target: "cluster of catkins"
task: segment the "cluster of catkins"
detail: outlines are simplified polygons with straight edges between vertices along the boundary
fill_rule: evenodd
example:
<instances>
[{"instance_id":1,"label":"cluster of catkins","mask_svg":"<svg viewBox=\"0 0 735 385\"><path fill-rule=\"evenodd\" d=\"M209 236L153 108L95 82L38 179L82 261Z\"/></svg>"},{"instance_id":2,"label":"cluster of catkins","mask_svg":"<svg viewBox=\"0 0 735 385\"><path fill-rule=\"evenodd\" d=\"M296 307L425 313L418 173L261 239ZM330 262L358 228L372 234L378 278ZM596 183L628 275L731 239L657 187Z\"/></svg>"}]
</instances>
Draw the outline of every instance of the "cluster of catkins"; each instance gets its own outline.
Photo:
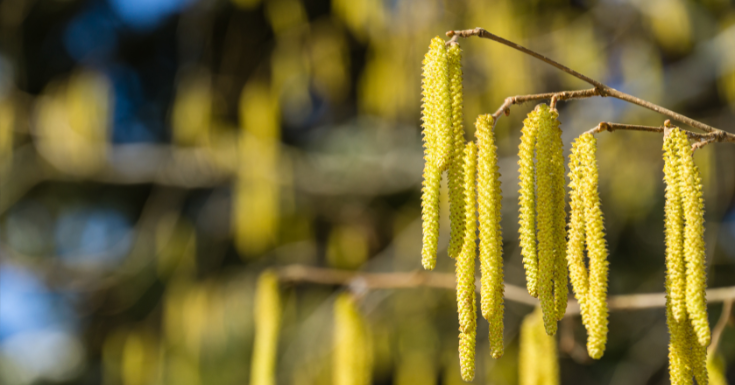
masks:
<instances>
[{"instance_id":1,"label":"cluster of catkins","mask_svg":"<svg viewBox=\"0 0 735 385\"><path fill-rule=\"evenodd\" d=\"M698 169L694 164L691 147L685 133L676 127L666 133L664 141L664 179L666 184L665 223L666 263L666 274L665 283L667 298L666 316L670 334L669 355L669 364L671 381L673 385L692 384L692 375L699 384L708 384L706 361L707 350L710 340L710 331L708 322L705 293L706 283L705 269L702 185Z\"/></svg>"},{"instance_id":2,"label":"cluster of catkins","mask_svg":"<svg viewBox=\"0 0 735 385\"><path fill-rule=\"evenodd\" d=\"M481 276L481 313L490 323L490 345L492 357L499 358L503 353L503 300L502 237L500 225L501 194L492 115L481 115L476 122L476 142L465 143L463 122L461 52L457 43L446 48L443 38L437 37L432 40L423 63L422 112L425 153L425 164L422 203L423 236L422 265L430 271L435 267L439 232L439 194L442 171L447 171L450 199L451 233L448 254L456 260L461 375L466 382L474 379L474 367L476 328L475 272L477 225L480 235L479 249Z\"/></svg>"},{"instance_id":3,"label":"cluster of catkins","mask_svg":"<svg viewBox=\"0 0 735 385\"><path fill-rule=\"evenodd\" d=\"M456 262L461 375L467 382L474 377L476 316L475 281L476 231L479 222L479 252L481 276L481 314L490 322L490 352L496 359L503 354L503 283L501 217L501 194L492 115L481 115L476 122L476 142L465 143L463 127L461 49L452 41L447 48L443 39L435 37L423 62L422 107L425 164L422 197L423 240L422 265L430 271L435 268L439 230L439 195L442 173L447 170L451 223L448 253ZM608 256L598 189L597 142L590 132L575 139L569 159L570 217L567 224L565 208L565 170L560 126L556 110L541 103L524 120L519 148L519 237L529 294L539 299L544 329L550 337L556 333L558 321L564 317L568 298L568 276L579 305L583 323L588 332L587 349L591 358L601 359L607 342L608 322L607 290ZM671 377L676 384L691 383L692 372L700 384L706 376L705 358L710 336L706 310L701 182L685 132L673 128L665 140L667 274L666 279L668 323L672 334L670 352Z\"/></svg>"}]
</instances>

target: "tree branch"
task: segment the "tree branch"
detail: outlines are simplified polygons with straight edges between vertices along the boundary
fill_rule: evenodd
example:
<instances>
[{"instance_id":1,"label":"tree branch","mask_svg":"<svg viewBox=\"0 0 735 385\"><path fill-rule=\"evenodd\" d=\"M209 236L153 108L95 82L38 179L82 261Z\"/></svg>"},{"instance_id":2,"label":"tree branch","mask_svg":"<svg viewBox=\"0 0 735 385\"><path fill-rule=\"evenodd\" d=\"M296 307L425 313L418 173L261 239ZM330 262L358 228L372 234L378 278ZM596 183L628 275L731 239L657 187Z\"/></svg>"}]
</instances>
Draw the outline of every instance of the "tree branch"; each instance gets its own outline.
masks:
<instances>
[{"instance_id":1,"label":"tree branch","mask_svg":"<svg viewBox=\"0 0 735 385\"><path fill-rule=\"evenodd\" d=\"M369 273L335 269L314 267L301 265L291 265L280 268L277 272L281 282L298 283L302 282L319 284L347 286L352 290L360 292L384 289L399 289L423 287L427 287L456 290L456 279L454 274L448 273L435 273L422 271L383 273ZM666 302L665 293L638 294L612 296L608 298L608 306L610 310L630 310L665 307ZM524 288L511 284L505 283L505 299L514 302L534 306L538 305L538 300L530 296ZM735 286L729 287L710 289L705 293L709 303L715 303L735 300ZM580 311L578 302L570 298L565 316L578 315ZM476 291L480 292L480 280L477 279Z\"/></svg>"},{"instance_id":2,"label":"tree branch","mask_svg":"<svg viewBox=\"0 0 735 385\"><path fill-rule=\"evenodd\" d=\"M450 37L455 41L457 36L465 38L475 36L495 41L524 53L542 61L562 71L588 83L595 87L594 95L589 96L613 97L654 111L686 125L703 130L708 133L716 133L719 135L732 135L713 127L663 107L617 90L582 74L551 59L532 50L500 37L478 27L478 28L467 30L448 31L446 35ZM735 142L735 135L732 139L727 141Z\"/></svg>"}]
</instances>

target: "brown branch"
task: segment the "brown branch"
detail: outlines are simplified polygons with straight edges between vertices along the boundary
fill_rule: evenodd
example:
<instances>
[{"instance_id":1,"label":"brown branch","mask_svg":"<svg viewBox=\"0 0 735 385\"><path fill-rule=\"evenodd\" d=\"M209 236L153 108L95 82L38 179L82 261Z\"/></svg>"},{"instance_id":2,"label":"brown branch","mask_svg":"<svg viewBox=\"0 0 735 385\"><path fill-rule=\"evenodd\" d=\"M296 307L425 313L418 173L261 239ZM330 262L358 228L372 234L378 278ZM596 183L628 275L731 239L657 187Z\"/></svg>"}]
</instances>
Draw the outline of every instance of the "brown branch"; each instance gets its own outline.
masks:
<instances>
[{"instance_id":1,"label":"brown branch","mask_svg":"<svg viewBox=\"0 0 735 385\"><path fill-rule=\"evenodd\" d=\"M278 274L281 281L294 283L303 282L321 284L347 286L356 291L364 291L386 289L398 289L422 287L429 287L456 290L456 280L454 274L419 271L410 272L370 273L296 265L289 265L279 269ZM666 302L665 293L650 293L612 296L608 298L608 309L613 310L630 310L665 307ZM524 288L511 284L505 283L505 300L533 306L538 305L538 300L530 296ZM706 295L709 303L715 303L735 300L735 286L731 287L708 289ZM566 315L577 315L580 311L578 302L571 298L568 303ZM480 291L479 279L476 290Z\"/></svg>"},{"instance_id":2,"label":"brown branch","mask_svg":"<svg viewBox=\"0 0 735 385\"><path fill-rule=\"evenodd\" d=\"M708 349L708 355L710 356L716 351L723 331L727 324L729 320L732 309L733 302L732 298L724 301L723 309L719 319L716 325L713 330L712 334L711 343Z\"/></svg>"},{"instance_id":3,"label":"brown branch","mask_svg":"<svg viewBox=\"0 0 735 385\"><path fill-rule=\"evenodd\" d=\"M532 50L500 37L478 27L478 28L467 30L449 31L445 34L454 40L456 36L467 38L473 36L489 39L500 43L524 53L540 60L562 71L588 83L595 87L595 96L612 97L649 109L692 127L700 129L708 133L718 133L723 131L688 117L658 105L614 89L602 83L584 75L551 59ZM733 137L730 141L735 142L735 135Z\"/></svg>"},{"instance_id":4,"label":"brown branch","mask_svg":"<svg viewBox=\"0 0 735 385\"><path fill-rule=\"evenodd\" d=\"M493 115L493 116L496 121L500 115L504 113L508 115L510 106L528 102L551 99L554 106L556 101L576 99L587 98L597 96L599 96L596 88L582 90L568 91L523 95L519 95L506 98L503 104Z\"/></svg>"},{"instance_id":5,"label":"brown branch","mask_svg":"<svg viewBox=\"0 0 735 385\"><path fill-rule=\"evenodd\" d=\"M587 131L586 133L594 134L606 131L612 132L616 130L624 130L639 131L659 133L665 133L665 127L672 127L668 119L663 126L655 126L635 125L607 122L601 122L595 127ZM698 141L692 145L692 150L695 151L710 143L717 142L735 142L735 135L721 131L710 133L695 133L687 130L683 130L689 139Z\"/></svg>"}]
</instances>

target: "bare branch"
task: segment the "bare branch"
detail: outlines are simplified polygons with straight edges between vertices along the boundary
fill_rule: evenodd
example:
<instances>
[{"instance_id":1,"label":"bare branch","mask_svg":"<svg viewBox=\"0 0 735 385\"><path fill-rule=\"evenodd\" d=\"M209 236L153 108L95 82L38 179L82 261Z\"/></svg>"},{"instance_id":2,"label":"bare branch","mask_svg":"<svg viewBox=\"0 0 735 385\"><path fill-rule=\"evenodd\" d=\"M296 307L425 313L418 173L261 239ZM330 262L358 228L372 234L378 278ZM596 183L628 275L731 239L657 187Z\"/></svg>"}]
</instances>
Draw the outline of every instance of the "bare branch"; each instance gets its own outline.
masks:
<instances>
[{"instance_id":1,"label":"bare branch","mask_svg":"<svg viewBox=\"0 0 735 385\"><path fill-rule=\"evenodd\" d=\"M729 320L732 309L733 302L732 298L724 301L723 309L719 319L716 325L713 330L712 334L711 343L708 349L708 355L712 355L716 351L723 331L727 324Z\"/></svg>"},{"instance_id":2,"label":"bare branch","mask_svg":"<svg viewBox=\"0 0 735 385\"><path fill-rule=\"evenodd\" d=\"M290 265L279 269L278 274L281 281L294 283L303 282L331 285L347 286L354 290L361 290L400 289L422 287L429 287L456 290L456 280L454 274L448 273L437 273L421 271L382 273L369 273L326 268L313 267L301 265ZM610 310L630 310L665 307L666 302L665 293L653 293L649 294L637 294L612 296L608 298L608 306ZM511 284L505 283L505 300L533 306L538 305L538 300L530 296L524 288ZM735 286L722 288L708 289L706 295L709 303L715 303L735 300ZM578 315L580 311L578 302L571 298L568 303L566 316ZM480 289L478 278L477 290L479 293Z\"/></svg>"},{"instance_id":3,"label":"bare branch","mask_svg":"<svg viewBox=\"0 0 735 385\"><path fill-rule=\"evenodd\" d=\"M598 81L584 75L551 59L532 50L500 37L478 27L478 28L467 30L449 31L445 34L452 38L453 42L457 36L465 38L475 36L492 40L500 43L536 58L562 71L588 83L595 87L595 91L593 96L612 97L652 110L691 127L700 129L708 133L716 133L727 136L727 140L723 139L722 141L735 142L735 135L728 133L683 115L650 102L625 93L612 88ZM500 117L496 112L495 118Z\"/></svg>"}]
</instances>

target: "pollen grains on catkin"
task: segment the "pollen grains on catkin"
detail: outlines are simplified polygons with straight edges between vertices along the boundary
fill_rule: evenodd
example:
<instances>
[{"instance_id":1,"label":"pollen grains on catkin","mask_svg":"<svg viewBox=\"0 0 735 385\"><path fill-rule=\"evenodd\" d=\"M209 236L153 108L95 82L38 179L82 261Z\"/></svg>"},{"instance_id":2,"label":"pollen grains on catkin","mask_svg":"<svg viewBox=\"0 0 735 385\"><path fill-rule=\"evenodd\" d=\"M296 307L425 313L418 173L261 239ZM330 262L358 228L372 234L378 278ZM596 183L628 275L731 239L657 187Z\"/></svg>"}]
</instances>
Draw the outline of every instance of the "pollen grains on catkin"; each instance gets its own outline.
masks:
<instances>
[{"instance_id":1,"label":"pollen grains on catkin","mask_svg":"<svg viewBox=\"0 0 735 385\"><path fill-rule=\"evenodd\" d=\"M367 385L371 383L372 363L372 352L367 324L358 310L354 300L349 293L343 293L336 300L334 306L333 350L332 363L332 384L337 385Z\"/></svg>"},{"instance_id":2,"label":"pollen grains on catkin","mask_svg":"<svg viewBox=\"0 0 735 385\"><path fill-rule=\"evenodd\" d=\"M278 337L281 315L278 287L278 279L275 273L271 271L264 271L258 279L255 298L255 336L250 377L250 384L257 385L275 385L275 368L277 352Z\"/></svg>"},{"instance_id":3,"label":"pollen grains on catkin","mask_svg":"<svg viewBox=\"0 0 735 385\"><path fill-rule=\"evenodd\" d=\"M526 316L522 322L520 334L519 371L519 385L558 385L560 382L556 343L555 338L546 334L541 308L536 307L536 310Z\"/></svg>"},{"instance_id":4,"label":"pollen grains on catkin","mask_svg":"<svg viewBox=\"0 0 735 385\"><path fill-rule=\"evenodd\" d=\"M429 49L423 60L422 83L422 110L424 150L424 168L422 192L422 228L423 232L422 263L425 269L433 270L435 266L439 231L439 195L442 171L451 163L452 145L451 129L452 125L452 100L450 92L449 63L445 46L444 40L437 36L431 41Z\"/></svg>"},{"instance_id":5,"label":"pollen grains on catkin","mask_svg":"<svg viewBox=\"0 0 735 385\"><path fill-rule=\"evenodd\" d=\"M573 289L580 306L583 323L588 332L587 349L591 358L600 359L604 353L607 340L608 325L607 288L608 264L602 212L598 192L598 173L596 157L596 140L592 134L586 132L573 143L569 161L571 196L571 214L566 256ZM589 269L585 268L584 253L585 244L589 261Z\"/></svg>"},{"instance_id":6,"label":"pollen grains on catkin","mask_svg":"<svg viewBox=\"0 0 735 385\"><path fill-rule=\"evenodd\" d=\"M467 382L474 380L475 366L476 324L475 273L476 238L475 181L477 166L477 151L474 142L468 142L464 151L464 168L463 172L464 180L465 228L464 241L460 252L456 259L457 293L457 300L459 323L459 351L461 375L462 379Z\"/></svg>"},{"instance_id":7,"label":"pollen grains on catkin","mask_svg":"<svg viewBox=\"0 0 735 385\"><path fill-rule=\"evenodd\" d=\"M450 45L447 51L449 66L450 89L451 95L452 126L451 130L452 156L448 171L448 182L450 198L450 241L448 251L450 257L455 258L462 248L465 222L463 186L463 153L465 140L464 136L463 115L463 91L461 62L462 50L457 43Z\"/></svg>"},{"instance_id":8,"label":"pollen grains on catkin","mask_svg":"<svg viewBox=\"0 0 735 385\"><path fill-rule=\"evenodd\" d=\"M523 122L521 141L519 148L519 158L518 162L519 168L519 234L521 250L526 276L527 289L530 295L538 297L537 285L538 263L536 248L535 203L535 178L534 155L538 129L537 113L534 109Z\"/></svg>"},{"instance_id":9,"label":"pollen grains on catkin","mask_svg":"<svg viewBox=\"0 0 735 385\"><path fill-rule=\"evenodd\" d=\"M684 254L684 220L682 202L681 188L679 184L681 163L677 148L677 135L670 134L665 137L663 147L664 155L665 206L664 210L665 222L666 268L665 285L666 289L668 306L670 306L675 321L682 321L686 316L686 273L683 252Z\"/></svg>"},{"instance_id":10,"label":"pollen grains on catkin","mask_svg":"<svg viewBox=\"0 0 735 385\"><path fill-rule=\"evenodd\" d=\"M541 305L546 330L549 335L555 335L557 328L557 320L564 316L558 312L565 310L566 305L556 304L561 301L566 301L566 264L558 260L565 257L561 245L566 243L564 239L566 234L563 221L563 202L564 182L563 167L559 173L559 165L562 148L560 144L558 114L546 105L541 103L534 111L538 129L536 145L536 219L538 232L537 259L537 292ZM561 206L558 199L562 200Z\"/></svg>"},{"instance_id":11,"label":"pollen grains on catkin","mask_svg":"<svg viewBox=\"0 0 735 385\"><path fill-rule=\"evenodd\" d=\"M682 206L685 221L684 232L684 253L686 285L686 308L699 343L702 347L707 347L710 342L710 331L707 313L707 306L705 293L706 287L706 278L704 232L704 213L701 178L698 169L694 163L691 147L685 133L677 128L671 133L677 137L677 147L681 164L679 188L681 192Z\"/></svg>"},{"instance_id":12,"label":"pollen grains on catkin","mask_svg":"<svg viewBox=\"0 0 735 385\"><path fill-rule=\"evenodd\" d=\"M481 279L481 308L483 317L488 320L490 325L489 338L491 353L494 358L500 358L504 350L503 337L504 293L502 248L502 230L500 225L502 193L499 178L499 171L493 127L494 120L492 115L480 115L476 122L476 134L478 146L477 201L479 216Z\"/></svg>"}]
</instances>

